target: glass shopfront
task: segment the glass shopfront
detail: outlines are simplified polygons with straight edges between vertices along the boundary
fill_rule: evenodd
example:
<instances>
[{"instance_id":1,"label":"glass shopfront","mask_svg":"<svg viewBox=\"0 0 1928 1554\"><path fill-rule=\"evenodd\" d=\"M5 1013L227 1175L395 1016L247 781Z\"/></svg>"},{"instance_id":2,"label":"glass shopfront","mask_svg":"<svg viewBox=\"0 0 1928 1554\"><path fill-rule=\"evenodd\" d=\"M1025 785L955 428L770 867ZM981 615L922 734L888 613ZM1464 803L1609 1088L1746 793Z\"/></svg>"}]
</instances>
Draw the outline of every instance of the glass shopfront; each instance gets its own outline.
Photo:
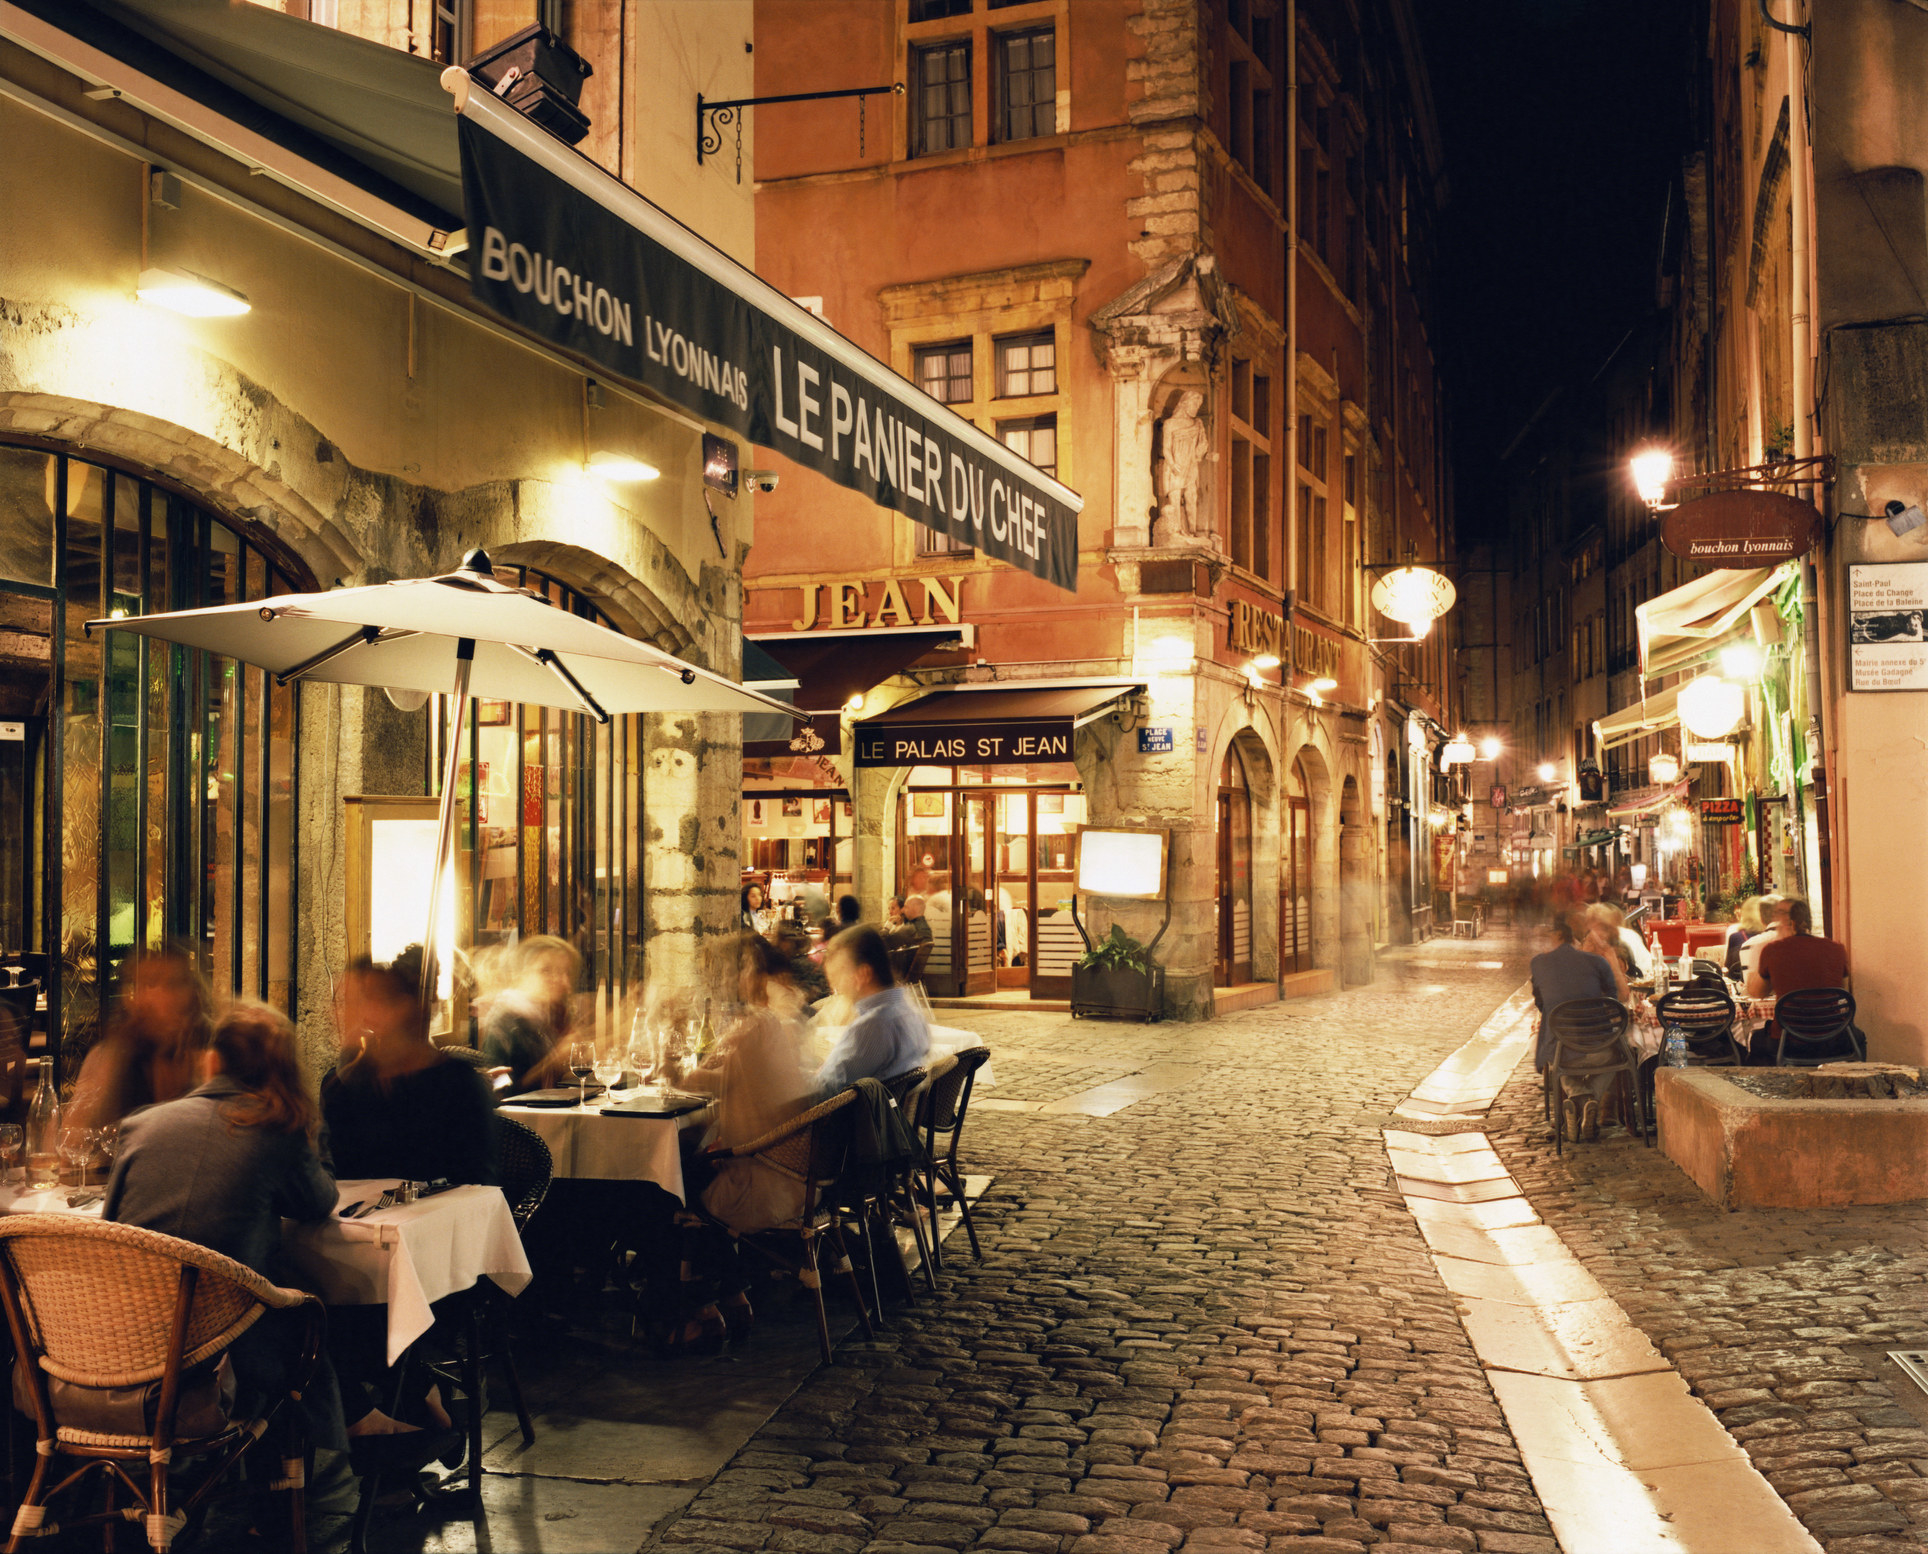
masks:
<instances>
[{"instance_id":1,"label":"glass shopfront","mask_svg":"<svg viewBox=\"0 0 1928 1554\"><path fill-rule=\"evenodd\" d=\"M541 933L571 941L583 958L582 988L611 1009L642 984L644 947L641 932L643 816L643 716L622 714L601 725L585 713L496 701L473 701L462 735L467 747L457 766L456 949L473 954ZM583 594L532 569L498 566L498 579L535 591L560 609L613 629L611 622ZM438 796L447 761L439 738L448 725L447 697L435 697L428 765L430 790Z\"/></svg>"},{"instance_id":2,"label":"glass shopfront","mask_svg":"<svg viewBox=\"0 0 1928 1554\"><path fill-rule=\"evenodd\" d=\"M755 762L766 770L753 775L747 760L741 798L744 884L761 883L773 904L780 907L811 890L821 893L827 906L834 907L837 896L851 888L854 877L854 819L850 794L841 786L801 786L795 776L779 775L773 767L800 763Z\"/></svg>"},{"instance_id":3,"label":"glass shopfront","mask_svg":"<svg viewBox=\"0 0 1928 1554\"><path fill-rule=\"evenodd\" d=\"M297 750L297 694L234 660L122 633L81 630L91 618L241 602L315 587L293 560L169 488L102 464L23 446L0 446L0 964L21 965L46 991L45 1031L60 1031L69 1060L93 1038L122 964L135 952L169 939L191 946L214 987L293 1009Z\"/></svg>"},{"instance_id":4,"label":"glass shopfront","mask_svg":"<svg viewBox=\"0 0 1928 1554\"><path fill-rule=\"evenodd\" d=\"M1073 889L1072 839L1086 817L1086 802L1072 763L987 767L913 767L898 800L896 895L924 892L934 940L924 980L931 993L941 996L973 996L1009 989L1037 998L1069 998L1072 966L1085 950L1071 913Z\"/></svg>"}]
</instances>

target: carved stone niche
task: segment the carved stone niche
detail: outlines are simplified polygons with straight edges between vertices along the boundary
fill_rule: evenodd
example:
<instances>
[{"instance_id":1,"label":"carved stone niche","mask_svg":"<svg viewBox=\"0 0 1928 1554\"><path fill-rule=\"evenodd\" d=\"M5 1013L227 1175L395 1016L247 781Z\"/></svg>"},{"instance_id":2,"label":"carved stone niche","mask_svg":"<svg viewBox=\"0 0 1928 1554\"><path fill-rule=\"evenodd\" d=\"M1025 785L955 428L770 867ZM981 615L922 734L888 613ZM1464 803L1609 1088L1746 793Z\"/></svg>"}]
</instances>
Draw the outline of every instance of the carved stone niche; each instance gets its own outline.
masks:
<instances>
[{"instance_id":1,"label":"carved stone niche","mask_svg":"<svg viewBox=\"0 0 1928 1554\"><path fill-rule=\"evenodd\" d=\"M1092 315L1096 353L1113 377L1116 517L1108 549L1125 592L1137 593L1144 561L1202 560L1214 565L1214 580L1224 564L1216 532L1214 435L1217 387L1227 343L1241 332L1240 313L1210 254L1184 256L1151 274Z\"/></svg>"}]
</instances>

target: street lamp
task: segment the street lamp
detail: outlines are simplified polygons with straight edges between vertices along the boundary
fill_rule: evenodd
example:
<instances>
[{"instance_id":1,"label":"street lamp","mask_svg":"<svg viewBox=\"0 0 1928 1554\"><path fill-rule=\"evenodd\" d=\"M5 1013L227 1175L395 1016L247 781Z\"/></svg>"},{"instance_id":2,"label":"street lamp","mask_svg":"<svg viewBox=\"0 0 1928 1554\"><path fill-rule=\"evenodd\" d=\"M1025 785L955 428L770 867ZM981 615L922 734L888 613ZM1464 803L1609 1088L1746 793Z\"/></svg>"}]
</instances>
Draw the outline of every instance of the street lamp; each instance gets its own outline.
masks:
<instances>
[{"instance_id":1,"label":"street lamp","mask_svg":"<svg viewBox=\"0 0 1928 1554\"><path fill-rule=\"evenodd\" d=\"M1541 783L1551 783L1557 775L1557 768L1555 764L1549 761L1540 763L1537 769L1537 774Z\"/></svg>"},{"instance_id":2,"label":"street lamp","mask_svg":"<svg viewBox=\"0 0 1928 1554\"><path fill-rule=\"evenodd\" d=\"M1441 757L1442 771L1456 765L1466 765L1472 762L1476 753L1474 745L1463 734L1443 746Z\"/></svg>"},{"instance_id":3,"label":"street lamp","mask_svg":"<svg viewBox=\"0 0 1928 1554\"><path fill-rule=\"evenodd\" d=\"M1734 681L1750 681L1761 678L1763 666L1763 656L1759 646L1751 642L1739 642L1721 650L1719 656L1723 674L1728 679Z\"/></svg>"},{"instance_id":4,"label":"street lamp","mask_svg":"<svg viewBox=\"0 0 1928 1554\"><path fill-rule=\"evenodd\" d=\"M1679 691L1676 702L1681 724L1701 739L1714 740L1723 738L1739 726L1746 714L1746 692L1741 685L1717 675L1708 675L1695 679Z\"/></svg>"},{"instance_id":5,"label":"street lamp","mask_svg":"<svg viewBox=\"0 0 1928 1554\"><path fill-rule=\"evenodd\" d=\"M1673 473L1673 456L1669 451L1659 448L1649 448L1635 455L1631 462L1632 477L1637 491L1642 501L1651 508L1657 510L1667 505L1667 488Z\"/></svg>"},{"instance_id":6,"label":"street lamp","mask_svg":"<svg viewBox=\"0 0 1928 1554\"><path fill-rule=\"evenodd\" d=\"M1496 761L1502 753L1503 749L1502 742L1496 737L1488 736L1481 741L1479 749L1481 759L1488 761Z\"/></svg>"}]
</instances>

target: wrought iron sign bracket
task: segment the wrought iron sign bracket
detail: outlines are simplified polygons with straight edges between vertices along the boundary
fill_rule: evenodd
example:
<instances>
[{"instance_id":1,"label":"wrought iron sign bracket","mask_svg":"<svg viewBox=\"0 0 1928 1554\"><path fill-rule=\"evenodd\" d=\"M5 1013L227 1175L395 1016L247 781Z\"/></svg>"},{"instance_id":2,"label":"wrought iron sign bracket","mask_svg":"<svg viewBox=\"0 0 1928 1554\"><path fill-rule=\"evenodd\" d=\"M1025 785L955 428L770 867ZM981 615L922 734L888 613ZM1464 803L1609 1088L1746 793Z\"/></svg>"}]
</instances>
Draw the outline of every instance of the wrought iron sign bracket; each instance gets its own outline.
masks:
<instances>
[{"instance_id":1,"label":"wrought iron sign bracket","mask_svg":"<svg viewBox=\"0 0 1928 1554\"><path fill-rule=\"evenodd\" d=\"M1690 497L1737 490L1796 491L1799 487L1832 486L1836 477L1835 457L1831 453L1799 458L1784 458L1757 465L1697 474L1685 474L1667 481L1663 506L1671 507Z\"/></svg>"},{"instance_id":2,"label":"wrought iron sign bracket","mask_svg":"<svg viewBox=\"0 0 1928 1554\"><path fill-rule=\"evenodd\" d=\"M734 126L736 183L742 182L742 110L753 107L809 101L855 98L860 100L859 135L859 157L866 153L867 112L861 100L873 95L903 95L905 88L901 82L888 85L709 102L701 93L697 95L696 140L697 162L703 166L707 157L721 149L723 129Z\"/></svg>"}]
</instances>

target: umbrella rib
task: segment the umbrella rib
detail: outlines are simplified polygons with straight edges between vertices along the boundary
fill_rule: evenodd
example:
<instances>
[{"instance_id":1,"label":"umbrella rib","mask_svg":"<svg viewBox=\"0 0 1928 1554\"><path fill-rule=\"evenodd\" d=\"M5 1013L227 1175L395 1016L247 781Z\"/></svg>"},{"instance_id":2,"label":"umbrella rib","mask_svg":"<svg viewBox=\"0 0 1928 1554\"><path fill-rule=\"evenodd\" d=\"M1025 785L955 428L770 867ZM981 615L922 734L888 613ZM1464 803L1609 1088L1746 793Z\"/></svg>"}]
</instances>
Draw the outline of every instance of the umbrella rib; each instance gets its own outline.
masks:
<instances>
[{"instance_id":1,"label":"umbrella rib","mask_svg":"<svg viewBox=\"0 0 1928 1554\"><path fill-rule=\"evenodd\" d=\"M420 634L416 631L364 626L355 631L353 635L325 649L274 677L277 687L284 687L358 646L394 641Z\"/></svg>"},{"instance_id":2,"label":"umbrella rib","mask_svg":"<svg viewBox=\"0 0 1928 1554\"><path fill-rule=\"evenodd\" d=\"M609 713L603 709L577 678L561 661L552 649L544 648L532 650L513 643L507 644L512 650L550 670L567 686L580 703L583 709L599 723L606 724L611 721Z\"/></svg>"}]
</instances>

